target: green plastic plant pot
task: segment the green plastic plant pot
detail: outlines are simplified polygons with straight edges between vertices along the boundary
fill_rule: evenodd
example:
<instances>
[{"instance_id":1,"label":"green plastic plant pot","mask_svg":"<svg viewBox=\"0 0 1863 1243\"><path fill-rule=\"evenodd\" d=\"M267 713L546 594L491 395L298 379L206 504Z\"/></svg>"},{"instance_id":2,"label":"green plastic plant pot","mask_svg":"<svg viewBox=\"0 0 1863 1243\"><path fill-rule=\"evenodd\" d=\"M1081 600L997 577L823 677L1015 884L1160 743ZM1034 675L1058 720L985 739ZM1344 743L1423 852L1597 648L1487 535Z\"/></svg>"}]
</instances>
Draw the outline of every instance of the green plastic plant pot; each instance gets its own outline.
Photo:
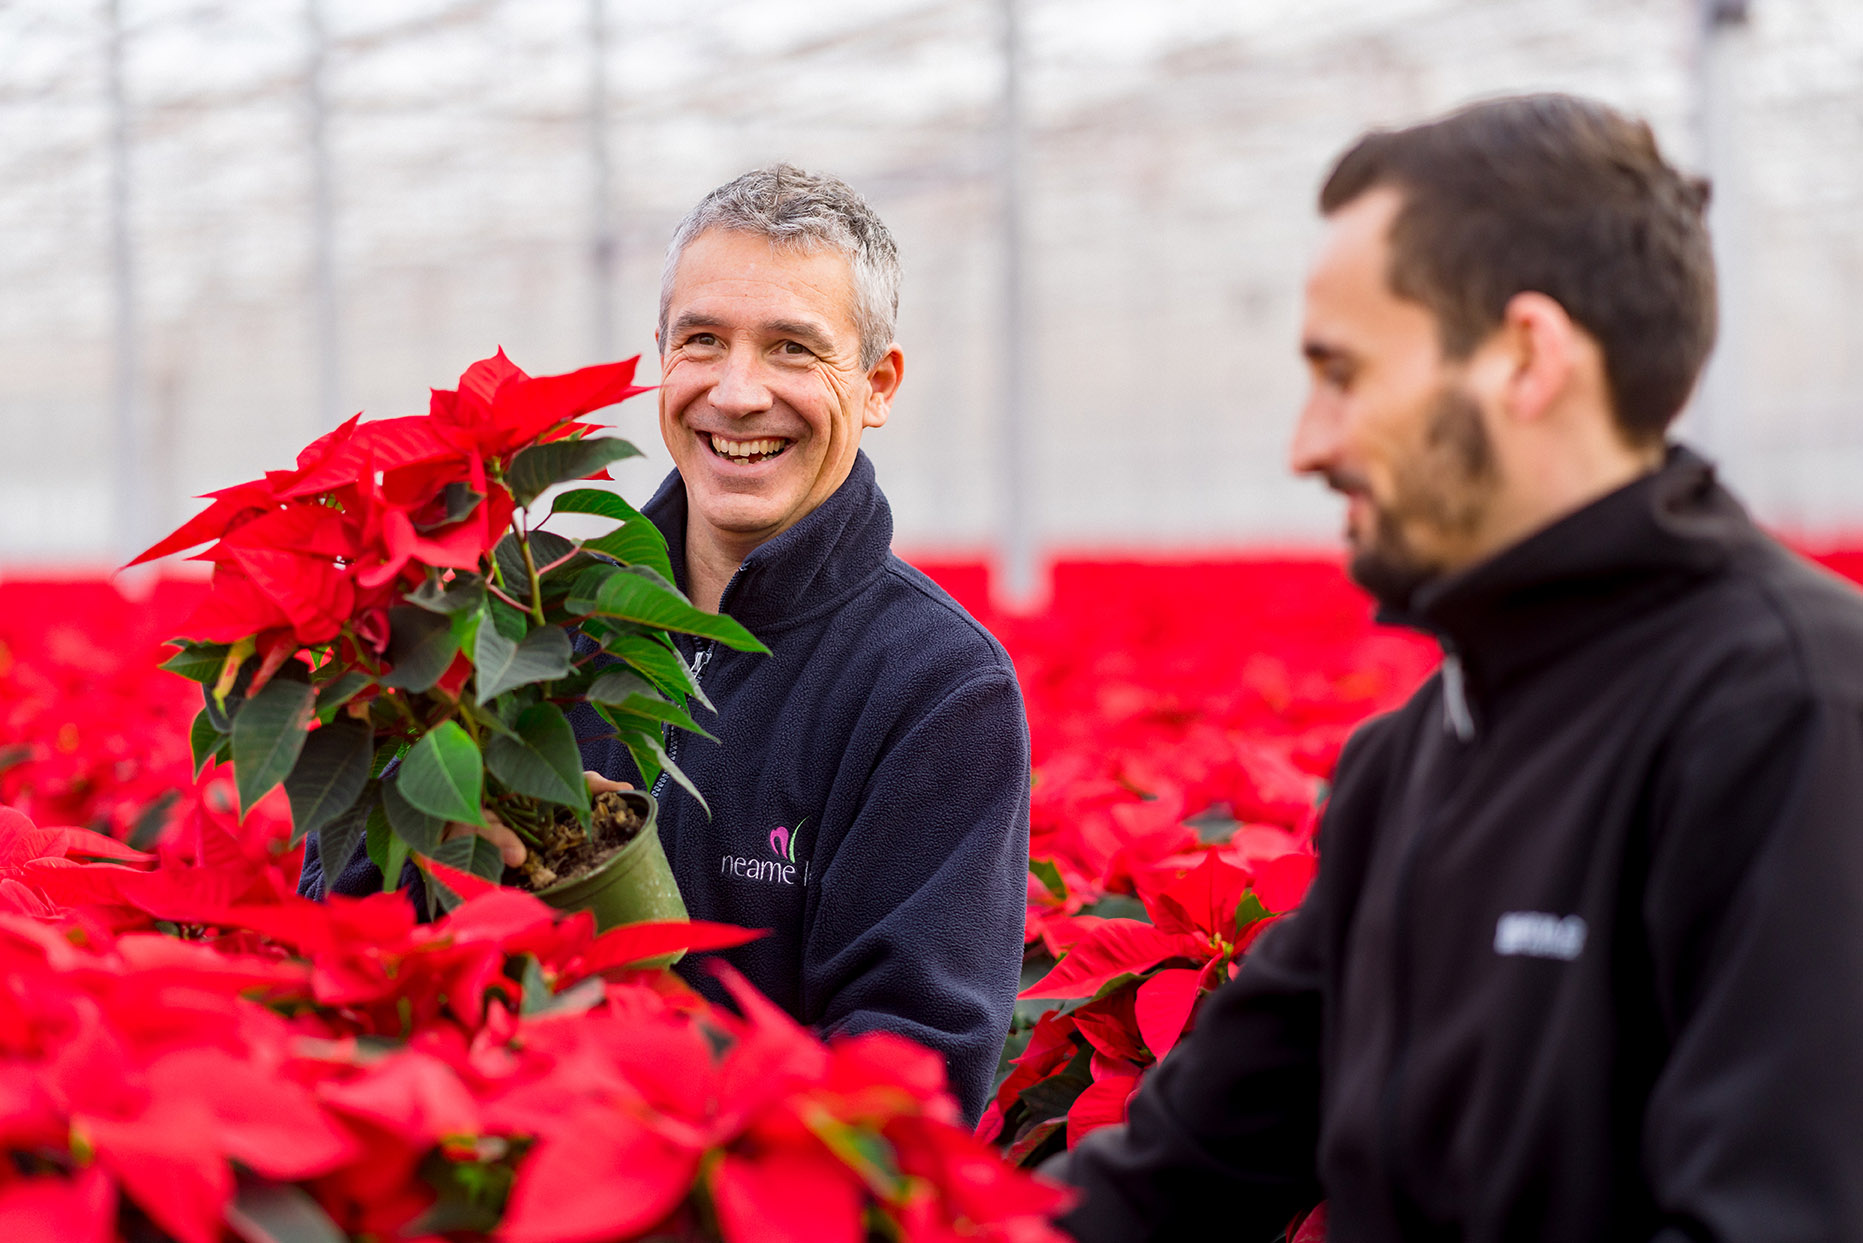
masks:
<instances>
[{"instance_id":1,"label":"green plastic plant pot","mask_svg":"<svg viewBox=\"0 0 1863 1243\"><path fill-rule=\"evenodd\" d=\"M642 814L644 823L637 836L592 873L554 884L536 894L554 908L567 911L588 910L594 915L598 932L625 924L652 921L685 921L689 916L657 832L657 804L650 794L633 790L620 792ZM653 965L669 965L681 955L673 955Z\"/></svg>"}]
</instances>

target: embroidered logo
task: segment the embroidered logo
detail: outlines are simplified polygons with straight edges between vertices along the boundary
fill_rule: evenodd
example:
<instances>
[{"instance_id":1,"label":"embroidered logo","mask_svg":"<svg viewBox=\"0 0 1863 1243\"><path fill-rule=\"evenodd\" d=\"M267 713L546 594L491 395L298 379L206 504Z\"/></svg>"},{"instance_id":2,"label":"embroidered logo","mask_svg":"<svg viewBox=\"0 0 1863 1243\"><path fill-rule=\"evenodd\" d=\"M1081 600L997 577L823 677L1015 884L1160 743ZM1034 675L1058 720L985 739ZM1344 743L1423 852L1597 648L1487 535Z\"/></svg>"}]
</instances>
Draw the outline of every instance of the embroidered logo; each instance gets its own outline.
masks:
<instances>
[{"instance_id":1,"label":"embroidered logo","mask_svg":"<svg viewBox=\"0 0 1863 1243\"><path fill-rule=\"evenodd\" d=\"M764 859L726 854L721 858L721 874L773 884L792 885L797 884L795 855L797 843L796 837L807 822L806 818L793 830L779 825L770 832L768 840L770 851L774 858ZM807 863L803 862L802 883L807 884Z\"/></svg>"},{"instance_id":2,"label":"embroidered logo","mask_svg":"<svg viewBox=\"0 0 1863 1243\"><path fill-rule=\"evenodd\" d=\"M1578 915L1558 916L1543 912L1507 912L1498 919L1493 946L1497 955L1531 957L1567 961L1577 960L1583 949L1588 931L1586 922Z\"/></svg>"}]
</instances>

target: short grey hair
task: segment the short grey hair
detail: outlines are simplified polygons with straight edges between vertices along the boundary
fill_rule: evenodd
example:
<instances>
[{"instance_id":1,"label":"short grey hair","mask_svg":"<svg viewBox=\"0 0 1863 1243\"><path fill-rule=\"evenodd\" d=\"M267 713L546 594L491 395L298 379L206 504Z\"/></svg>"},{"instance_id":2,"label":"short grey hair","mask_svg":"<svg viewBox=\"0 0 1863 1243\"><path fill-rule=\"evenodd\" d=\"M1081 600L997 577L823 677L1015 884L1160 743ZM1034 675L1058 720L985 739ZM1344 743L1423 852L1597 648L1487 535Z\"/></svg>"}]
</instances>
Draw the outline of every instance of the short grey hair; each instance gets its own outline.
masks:
<instances>
[{"instance_id":1,"label":"short grey hair","mask_svg":"<svg viewBox=\"0 0 1863 1243\"><path fill-rule=\"evenodd\" d=\"M669 243L662 274L658 328L663 353L676 268L685 248L702 233L715 228L765 237L777 248L799 253L831 248L849 259L855 294L854 318L860 339L860 366L866 370L874 366L894 340L900 273L896 244L890 231L861 195L837 177L807 172L785 162L750 171L707 194L682 220Z\"/></svg>"}]
</instances>

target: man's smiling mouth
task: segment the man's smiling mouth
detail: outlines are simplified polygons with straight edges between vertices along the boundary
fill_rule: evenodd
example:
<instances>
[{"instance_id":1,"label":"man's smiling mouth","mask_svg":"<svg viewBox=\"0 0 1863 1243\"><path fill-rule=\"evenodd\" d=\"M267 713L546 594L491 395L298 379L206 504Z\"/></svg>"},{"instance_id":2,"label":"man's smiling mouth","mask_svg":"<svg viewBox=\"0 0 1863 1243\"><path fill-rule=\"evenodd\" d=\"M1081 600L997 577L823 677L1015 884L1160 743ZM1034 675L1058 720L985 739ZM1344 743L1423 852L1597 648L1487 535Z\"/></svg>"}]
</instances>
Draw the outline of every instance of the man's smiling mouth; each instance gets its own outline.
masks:
<instances>
[{"instance_id":1,"label":"man's smiling mouth","mask_svg":"<svg viewBox=\"0 0 1863 1243\"><path fill-rule=\"evenodd\" d=\"M781 455L794 442L788 438L772 437L736 440L713 433L707 436L709 446L716 455L737 464L752 464L769 460Z\"/></svg>"}]
</instances>

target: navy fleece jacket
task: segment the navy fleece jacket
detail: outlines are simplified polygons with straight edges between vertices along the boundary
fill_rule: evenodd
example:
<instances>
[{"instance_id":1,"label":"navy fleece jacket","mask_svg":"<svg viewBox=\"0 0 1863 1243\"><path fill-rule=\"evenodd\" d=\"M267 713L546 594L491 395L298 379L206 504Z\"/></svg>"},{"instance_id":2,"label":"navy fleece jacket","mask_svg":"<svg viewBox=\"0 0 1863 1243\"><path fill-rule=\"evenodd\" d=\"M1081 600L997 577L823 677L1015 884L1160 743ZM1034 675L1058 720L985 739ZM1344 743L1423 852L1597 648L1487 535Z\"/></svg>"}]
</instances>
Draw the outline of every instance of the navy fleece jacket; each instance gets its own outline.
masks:
<instances>
[{"instance_id":1,"label":"navy fleece jacket","mask_svg":"<svg viewBox=\"0 0 1863 1243\"><path fill-rule=\"evenodd\" d=\"M673 756L710 803L711 814L664 776L657 784L662 838L692 916L769 930L769 936L721 956L794 1017L825 1034L887 1029L944 1053L956 1094L973 1122L982 1109L1013 1007L1022 954L1027 868L1029 761L1026 720L1012 664L999 644L939 587L891 553L891 512L863 452L843 485L815 511L750 555L727 586L720 606L772 649L769 656L736 652L706 640L681 643L718 715L698 718L720 741L674 732ZM629 755L590 709L573 712L587 766L619 780L640 780ZM675 471L643 510L664 533L683 589L687 504L683 482ZM709 972L688 958L681 970L701 991L721 996Z\"/></svg>"},{"instance_id":2,"label":"navy fleece jacket","mask_svg":"<svg viewBox=\"0 0 1863 1243\"><path fill-rule=\"evenodd\" d=\"M982 1110L1013 1006L1022 955L1027 866L1029 759L1026 720L1012 665L999 643L934 583L891 553L891 512L863 452L843 486L805 519L750 554L725 591L720 606L771 648L769 656L736 652L706 640L680 642L718 713L694 712L719 743L676 731L669 742L675 759L709 801L711 817L680 787L661 778L659 831L692 917L770 930L757 942L720 954L789 1014L825 1035L884 1030L902 1034L945 1055L955 1093L973 1123ZM586 766L615 779L640 782L630 756L591 709L572 711ZM684 483L675 471L643 510L665 535L682 589L687 511ZM350 861L332 891L371 892L381 881L366 856ZM679 965L689 982L714 999L724 996L696 954Z\"/></svg>"}]
</instances>

